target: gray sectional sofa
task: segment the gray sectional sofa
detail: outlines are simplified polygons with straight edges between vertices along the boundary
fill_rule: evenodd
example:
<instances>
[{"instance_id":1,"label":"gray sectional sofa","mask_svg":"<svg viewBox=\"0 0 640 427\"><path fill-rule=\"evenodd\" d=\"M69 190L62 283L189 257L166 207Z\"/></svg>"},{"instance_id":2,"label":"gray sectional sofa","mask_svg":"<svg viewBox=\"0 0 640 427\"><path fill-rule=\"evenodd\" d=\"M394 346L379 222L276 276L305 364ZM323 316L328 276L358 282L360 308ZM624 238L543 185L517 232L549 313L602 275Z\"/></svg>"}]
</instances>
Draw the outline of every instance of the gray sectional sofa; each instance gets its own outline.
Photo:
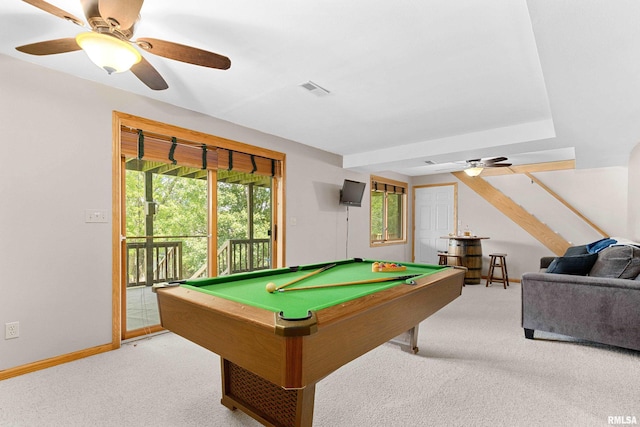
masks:
<instances>
[{"instance_id":1,"label":"gray sectional sofa","mask_svg":"<svg viewBox=\"0 0 640 427\"><path fill-rule=\"evenodd\" d=\"M561 257L542 257L539 272L525 273L522 277L522 325L526 338L533 339L535 331L545 331L596 342L640 351L640 246L629 244L621 244L615 239L604 240L588 245L572 247Z\"/></svg>"}]
</instances>

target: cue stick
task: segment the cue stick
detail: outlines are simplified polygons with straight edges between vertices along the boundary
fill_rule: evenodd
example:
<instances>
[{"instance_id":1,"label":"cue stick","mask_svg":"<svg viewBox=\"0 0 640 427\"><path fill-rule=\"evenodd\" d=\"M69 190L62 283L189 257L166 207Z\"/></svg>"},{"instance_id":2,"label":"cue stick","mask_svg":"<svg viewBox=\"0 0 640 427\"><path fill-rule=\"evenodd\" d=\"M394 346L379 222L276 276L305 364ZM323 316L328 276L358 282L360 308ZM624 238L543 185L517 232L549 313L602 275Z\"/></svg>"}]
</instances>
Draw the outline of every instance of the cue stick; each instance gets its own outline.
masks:
<instances>
[{"instance_id":1,"label":"cue stick","mask_svg":"<svg viewBox=\"0 0 640 427\"><path fill-rule=\"evenodd\" d=\"M331 268L336 266L337 264L333 263L325 266L317 270L311 272L305 275L290 281L275 288L275 291L279 291L284 288L312 276L318 274Z\"/></svg>"},{"instance_id":2,"label":"cue stick","mask_svg":"<svg viewBox=\"0 0 640 427\"><path fill-rule=\"evenodd\" d=\"M416 274L414 275L410 275L390 277L386 277L363 280L348 282L342 282L330 284L325 284L321 285L292 288L277 290L280 292L294 291L301 290L308 290L324 288L333 287L354 285L374 283L399 280L407 280L416 276L420 276L420 274Z\"/></svg>"}]
</instances>

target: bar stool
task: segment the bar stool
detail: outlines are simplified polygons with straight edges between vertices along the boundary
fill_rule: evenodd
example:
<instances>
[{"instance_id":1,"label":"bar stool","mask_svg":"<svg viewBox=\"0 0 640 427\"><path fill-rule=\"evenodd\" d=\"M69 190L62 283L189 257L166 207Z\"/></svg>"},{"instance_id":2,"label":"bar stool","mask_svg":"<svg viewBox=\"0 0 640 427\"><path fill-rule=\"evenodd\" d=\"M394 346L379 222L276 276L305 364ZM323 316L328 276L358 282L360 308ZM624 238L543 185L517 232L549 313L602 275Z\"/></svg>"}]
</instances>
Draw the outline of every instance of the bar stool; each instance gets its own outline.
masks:
<instances>
[{"instance_id":1,"label":"bar stool","mask_svg":"<svg viewBox=\"0 0 640 427\"><path fill-rule=\"evenodd\" d=\"M488 287L490 283L496 282L503 283L504 289L507 289L507 286L509 286L509 282L507 270L506 259L507 254L501 253L493 253L489 254L490 258L489 270L488 271L486 283L486 287ZM495 274L496 266L501 273L501 277L496 277Z\"/></svg>"},{"instance_id":2,"label":"bar stool","mask_svg":"<svg viewBox=\"0 0 640 427\"><path fill-rule=\"evenodd\" d=\"M462 259L460 255L452 255L447 252L438 252L439 261L439 265L440 265L463 266L462 261ZM450 264L449 263L449 259L452 258L454 263ZM465 286L464 281L463 282L463 286Z\"/></svg>"},{"instance_id":3,"label":"bar stool","mask_svg":"<svg viewBox=\"0 0 640 427\"><path fill-rule=\"evenodd\" d=\"M438 252L439 261L439 265L441 265L462 266L461 256L459 255L452 255L446 252ZM449 260L451 258L453 259L453 263L449 264Z\"/></svg>"},{"instance_id":4,"label":"bar stool","mask_svg":"<svg viewBox=\"0 0 640 427\"><path fill-rule=\"evenodd\" d=\"M438 254L439 260L438 265L447 265L448 260L447 257L448 254L445 252L439 252Z\"/></svg>"}]
</instances>

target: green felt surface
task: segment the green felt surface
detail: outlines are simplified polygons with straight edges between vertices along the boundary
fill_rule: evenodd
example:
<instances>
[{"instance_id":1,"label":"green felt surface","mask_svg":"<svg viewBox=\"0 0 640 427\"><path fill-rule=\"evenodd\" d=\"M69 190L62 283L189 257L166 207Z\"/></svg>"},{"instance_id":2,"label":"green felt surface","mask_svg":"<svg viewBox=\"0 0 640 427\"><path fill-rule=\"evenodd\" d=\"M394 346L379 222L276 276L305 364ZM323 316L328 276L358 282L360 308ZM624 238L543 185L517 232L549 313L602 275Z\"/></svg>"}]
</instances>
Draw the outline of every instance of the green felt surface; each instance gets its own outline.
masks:
<instances>
[{"instance_id":1,"label":"green felt surface","mask_svg":"<svg viewBox=\"0 0 640 427\"><path fill-rule=\"evenodd\" d=\"M306 317L308 312L325 308L404 283L405 280L306 290L270 293L266 291L267 283L272 282L278 286L305 275L325 265L325 264L302 266L295 272L287 268L261 271L213 278L191 280L182 286L234 301L276 312L283 312L284 317L293 319ZM372 272L373 259L357 262L353 260L336 261L336 266L285 288L285 289L388 277L431 274L446 268L441 266L404 263L402 265L407 267L406 271L394 272Z\"/></svg>"}]
</instances>

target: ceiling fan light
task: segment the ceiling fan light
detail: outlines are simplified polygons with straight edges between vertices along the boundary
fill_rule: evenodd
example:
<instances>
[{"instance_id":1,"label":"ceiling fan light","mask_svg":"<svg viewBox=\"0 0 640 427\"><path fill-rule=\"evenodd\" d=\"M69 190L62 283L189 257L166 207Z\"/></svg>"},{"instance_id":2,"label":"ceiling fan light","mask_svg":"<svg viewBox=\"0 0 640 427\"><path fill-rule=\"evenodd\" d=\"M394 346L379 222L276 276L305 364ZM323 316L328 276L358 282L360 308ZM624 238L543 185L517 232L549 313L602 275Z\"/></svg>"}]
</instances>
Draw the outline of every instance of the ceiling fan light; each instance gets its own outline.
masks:
<instances>
[{"instance_id":1,"label":"ceiling fan light","mask_svg":"<svg viewBox=\"0 0 640 427\"><path fill-rule=\"evenodd\" d=\"M78 44L87 54L91 60L99 67L107 71L108 74L117 73L127 71L135 64L141 61L141 54L130 44L110 35L93 32L85 32L77 35L75 40Z\"/></svg>"},{"instance_id":2,"label":"ceiling fan light","mask_svg":"<svg viewBox=\"0 0 640 427\"><path fill-rule=\"evenodd\" d=\"M473 177L480 175L480 174L483 170L483 168L481 167L475 166L473 167L472 167L464 169L464 171L468 176Z\"/></svg>"}]
</instances>

